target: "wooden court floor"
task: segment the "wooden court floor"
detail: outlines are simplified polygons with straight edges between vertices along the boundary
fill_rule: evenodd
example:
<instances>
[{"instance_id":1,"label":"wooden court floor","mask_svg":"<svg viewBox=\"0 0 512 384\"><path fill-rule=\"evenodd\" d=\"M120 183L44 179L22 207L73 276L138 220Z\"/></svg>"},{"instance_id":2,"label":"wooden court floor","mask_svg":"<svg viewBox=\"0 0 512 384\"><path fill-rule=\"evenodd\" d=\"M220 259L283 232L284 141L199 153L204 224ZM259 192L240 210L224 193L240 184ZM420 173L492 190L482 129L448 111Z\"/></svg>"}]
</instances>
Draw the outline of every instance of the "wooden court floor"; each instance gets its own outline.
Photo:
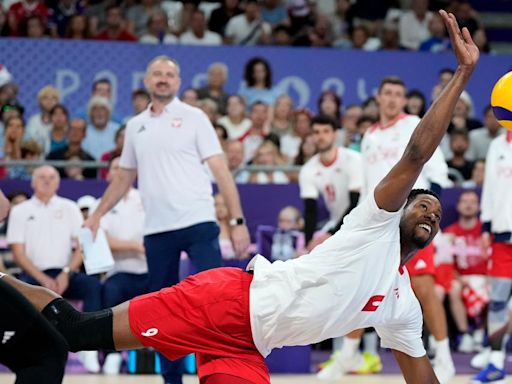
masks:
<instances>
[{"instance_id":1,"label":"wooden court floor","mask_svg":"<svg viewBox=\"0 0 512 384\"><path fill-rule=\"evenodd\" d=\"M140 375L122 375L112 376L83 374L77 375L71 375L67 374L62 384L162 384L161 377L154 375L150 376ZM334 383L338 384L401 384L405 382L400 376L392 375L352 375L346 376L341 380ZM326 383L315 379L314 375L272 375L272 384L315 384ZM0 374L0 384L10 384L14 383L14 376L9 374ZM468 384L471 376L466 376L460 375L448 384ZM194 376L185 376L184 384L198 384L198 379ZM40 384L44 384L44 379L42 379ZM512 379L506 382L512 384Z\"/></svg>"}]
</instances>

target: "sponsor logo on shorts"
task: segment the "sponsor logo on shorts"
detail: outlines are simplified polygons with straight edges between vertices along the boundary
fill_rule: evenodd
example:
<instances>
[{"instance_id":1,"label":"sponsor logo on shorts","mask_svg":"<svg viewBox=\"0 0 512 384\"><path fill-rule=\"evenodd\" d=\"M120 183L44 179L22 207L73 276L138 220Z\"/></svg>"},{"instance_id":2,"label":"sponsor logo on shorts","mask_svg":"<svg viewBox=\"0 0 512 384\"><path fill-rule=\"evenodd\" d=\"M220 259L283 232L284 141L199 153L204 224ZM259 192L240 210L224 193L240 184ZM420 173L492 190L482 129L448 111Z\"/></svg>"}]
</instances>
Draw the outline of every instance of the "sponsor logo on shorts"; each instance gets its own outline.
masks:
<instances>
[{"instance_id":1,"label":"sponsor logo on shorts","mask_svg":"<svg viewBox=\"0 0 512 384\"><path fill-rule=\"evenodd\" d=\"M157 328L150 328L143 332L142 331L141 335L147 337L151 337L157 335L159 331Z\"/></svg>"},{"instance_id":2,"label":"sponsor logo on shorts","mask_svg":"<svg viewBox=\"0 0 512 384\"><path fill-rule=\"evenodd\" d=\"M15 332L13 331L4 331L3 337L2 340L2 344L6 344L15 334Z\"/></svg>"},{"instance_id":3,"label":"sponsor logo on shorts","mask_svg":"<svg viewBox=\"0 0 512 384\"><path fill-rule=\"evenodd\" d=\"M415 265L414 269L417 270L425 269L427 266L426 262L423 260L418 260L416 264Z\"/></svg>"}]
</instances>

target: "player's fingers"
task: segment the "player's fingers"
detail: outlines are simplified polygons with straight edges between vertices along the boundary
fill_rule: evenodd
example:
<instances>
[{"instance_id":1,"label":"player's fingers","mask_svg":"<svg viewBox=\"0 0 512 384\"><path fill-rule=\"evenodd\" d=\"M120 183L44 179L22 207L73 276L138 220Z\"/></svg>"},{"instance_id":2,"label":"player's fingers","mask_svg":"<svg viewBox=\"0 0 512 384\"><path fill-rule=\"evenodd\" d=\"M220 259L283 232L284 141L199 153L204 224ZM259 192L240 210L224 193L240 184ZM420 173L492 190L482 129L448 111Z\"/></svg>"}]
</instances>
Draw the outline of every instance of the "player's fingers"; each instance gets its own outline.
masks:
<instances>
[{"instance_id":1,"label":"player's fingers","mask_svg":"<svg viewBox=\"0 0 512 384\"><path fill-rule=\"evenodd\" d=\"M474 44L473 40L469 31L465 26L462 30L462 36L465 42L469 44Z\"/></svg>"}]
</instances>

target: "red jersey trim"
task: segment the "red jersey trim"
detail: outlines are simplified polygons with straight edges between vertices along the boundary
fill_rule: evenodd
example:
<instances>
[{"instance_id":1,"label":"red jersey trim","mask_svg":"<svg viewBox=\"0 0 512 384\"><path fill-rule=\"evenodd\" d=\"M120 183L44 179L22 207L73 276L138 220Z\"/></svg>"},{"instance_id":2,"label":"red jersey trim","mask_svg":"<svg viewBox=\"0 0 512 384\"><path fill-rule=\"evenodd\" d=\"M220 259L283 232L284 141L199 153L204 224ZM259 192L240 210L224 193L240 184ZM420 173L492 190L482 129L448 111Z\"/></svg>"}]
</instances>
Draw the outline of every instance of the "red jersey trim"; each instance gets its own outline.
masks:
<instances>
[{"instance_id":1,"label":"red jersey trim","mask_svg":"<svg viewBox=\"0 0 512 384\"><path fill-rule=\"evenodd\" d=\"M333 160L327 163L325 163L320 157L320 161L323 166L327 168L331 167L337 160L338 158L338 154L339 150L337 149L335 153L335 156Z\"/></svg>"},{"instance_id":2,"label":"red jersey trim","mask_svg":"<svg viewBox=\"0 0 512 384\"><path fill-rule=\"evenodd\" d=\"M384 126L379 123L381 122L378 122L371 126L369 129L370 132L373 132L378 129L382 129L383 130L389 128L393 126L399 121L411 115L401 112L396 118Z\"/></svg>"}]
</instances>

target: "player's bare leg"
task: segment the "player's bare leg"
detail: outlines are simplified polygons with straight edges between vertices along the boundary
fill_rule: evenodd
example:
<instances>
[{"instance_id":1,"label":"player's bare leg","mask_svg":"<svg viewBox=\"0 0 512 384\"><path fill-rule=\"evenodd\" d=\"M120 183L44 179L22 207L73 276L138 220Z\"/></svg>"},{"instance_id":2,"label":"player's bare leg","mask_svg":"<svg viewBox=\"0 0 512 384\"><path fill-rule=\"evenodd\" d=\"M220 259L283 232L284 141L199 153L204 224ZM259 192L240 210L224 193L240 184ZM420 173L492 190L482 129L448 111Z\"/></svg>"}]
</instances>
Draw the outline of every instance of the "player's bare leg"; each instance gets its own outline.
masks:
<instances>
[{"instance_id":1,"label":"player's bare leg","mask_svg":"<svg viewBox=\"0 0 512 384\"><path fill-rule=\"evenodd\" d=\"M466 311L461 295L462 291L462 284L460 280L455 279L452 283L452 287L449 296L451 312L458 330L462 334L462 338L458 347L458 351L468 353L473 352L473 340L471 336L468 332L469 331L468 322Z\"/></svg>"},{"instance_id":2,"label":"player's bare leg","mask_svg":"<svg viewBox=\"0 0 512 384\"><path fill-rule=\"evenodd\" d=\"M434 362L434 369L438 378L441 383L447 383L455 374L455 370L449 346L449 342L447 332L446 315L442 304L437 297L435 290L435 281L433 276L428 274L413 276L411 279L411 284L415 294L421 305L425 322L428 328L436 341L436 354Z\"/></svg>"}]
</instances>

